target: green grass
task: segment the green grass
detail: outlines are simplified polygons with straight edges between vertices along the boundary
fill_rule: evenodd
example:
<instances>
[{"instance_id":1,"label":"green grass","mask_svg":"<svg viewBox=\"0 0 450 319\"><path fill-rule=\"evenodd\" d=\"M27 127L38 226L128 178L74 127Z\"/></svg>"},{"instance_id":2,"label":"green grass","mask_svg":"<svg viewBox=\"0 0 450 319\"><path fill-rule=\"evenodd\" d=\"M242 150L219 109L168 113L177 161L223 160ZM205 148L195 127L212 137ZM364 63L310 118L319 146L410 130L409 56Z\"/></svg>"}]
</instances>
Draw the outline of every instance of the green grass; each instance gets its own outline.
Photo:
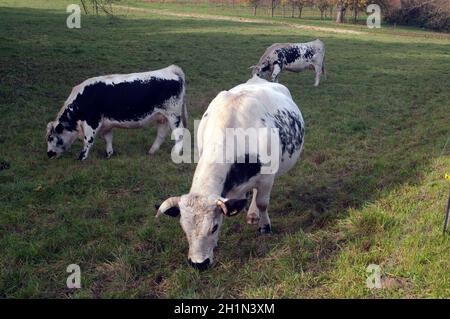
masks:
<instances>
[{"instance_id":1,"label":"green grass","mask_svg":"<svg viewBox=\"0 0 450 319\"><path fill-rule=\"evenodd\" d=\"M449 185L442 177L450 168L449 150L442 150L449 134L450 110L450 40L448 36L409 28L372 30L360 35L330 33L270 24L182 18L134 11L119 11L119 18L83 16L81 30L70 30L65 27L67 1L0 0L0 240L0 297L51 297L66 298L119 297L176 298L205 297L284 297L307 298L323 297L378 298L433 297L446 298L450 297L450 240L442 235L442 223ZM283 74L281 80L290 90L303 113L306 125L305 150L301 160L291 172L276 181L269 210L273 226L273 235L260 237L253 227L246 225L244 214L226 221L220 235L216 267L200 273L186 265L187 242L176 220L164 218L155 221L153 205L170 196L187 193L195 166L170 162L171 141L167 140L155 156L146 155L156 130L116 130L114 143L117 155L107 161L103 156L104 142L98 139L88 160L82 164L75 159L81 146L78 142L60 160L50 161L46 158L45 124L53 119L74 85L89 77L107 73L133 72L160 68L175 62L183 67L187 76L190 125L199 118L211 99L220 91L246 81L249 76L248 66L254 64L267 46L274 42L308 41L318 37L326 43L328 76L317 89L313 87L313 73ZM384 289L366 289L366 267L373 262L383 268ZM82 290L66 289L66 267L73 263L80 265L82 273ZM337 27L333 23L304 19L301 23ZM195 11L195 7L182 7L179 12ZM136 3L143 7L155 9L155 5Z\"/></svg>"}]
</instances>

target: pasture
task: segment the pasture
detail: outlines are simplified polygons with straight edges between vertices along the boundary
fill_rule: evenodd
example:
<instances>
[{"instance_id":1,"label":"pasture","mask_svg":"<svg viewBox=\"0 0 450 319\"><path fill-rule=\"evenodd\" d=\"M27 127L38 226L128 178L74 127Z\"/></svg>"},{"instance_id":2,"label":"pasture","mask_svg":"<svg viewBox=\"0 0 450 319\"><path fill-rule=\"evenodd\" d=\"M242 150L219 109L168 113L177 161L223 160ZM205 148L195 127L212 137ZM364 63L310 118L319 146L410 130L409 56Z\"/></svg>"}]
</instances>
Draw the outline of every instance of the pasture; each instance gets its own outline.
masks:
<instances>
[{"instance_id":1,"label":"pasture","mask_svg":"<svg viewBox=\"0 0 450 319\"><path fill-rule=\"evenodd\" d=\"M379 31L349 24L340 29L359 32L349 33L301 27L305 25L337 28L331 21L283 19L244 22L228 19L209 19L181 14L195 12L195 7L172 7L179 15L162 14L160 5L132 1L124 2L142 9L117 9L117 18L82 16L81 29L68 29L66 7L70 0L0 0L0 297L49 298L326 298L448 298L450 294L450 238L442 235L443 216L449 190L449 181L443 178L450 168L449 147L444 147L450 132L450 36L409 28L382 27ZM108 160L104 158L104 140L97 139L89 157L84 163L76 160L82 144L77 141L61 159L49 161L46 154L45 125L53 120L73 86L90 77L104 74L136 72L161 68L173 63L182 67L186 75L190 129L216 94L248 80L250 73L248 67L256 62L267 46L276 42L306 42L319 37L326 45L327 76L317 88L313 87L314 73L282 74L280 81L289 88L305 119L305 149L298 164L290 173L276 180L269 209L273 235L259 236L254 226L245 225L245 213L226 220L220 234L215 267L202 272L190 268L186 261L188 245L177 219L155 217L154 206L168 197L188 193L195 164L175 164L169 159L173 141L167 139L158 153L150 157L147 153L156 133L155 129L114 131L115 156ZM82 289L66 289L66 266L78 263L82 274ZM380 265L383 289L366 288L368 264ZM283 21L299 25L294 28Z\"/></svg>"}]
</instances>

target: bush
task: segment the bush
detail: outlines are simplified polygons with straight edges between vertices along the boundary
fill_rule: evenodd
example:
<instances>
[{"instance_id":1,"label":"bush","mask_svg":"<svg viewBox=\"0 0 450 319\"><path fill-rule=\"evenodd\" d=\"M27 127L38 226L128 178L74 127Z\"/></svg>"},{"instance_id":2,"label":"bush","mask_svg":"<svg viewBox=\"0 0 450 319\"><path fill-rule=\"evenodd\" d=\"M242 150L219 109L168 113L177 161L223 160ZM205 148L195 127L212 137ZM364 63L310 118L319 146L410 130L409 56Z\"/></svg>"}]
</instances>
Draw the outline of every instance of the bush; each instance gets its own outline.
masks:
<instances>
[{"instance_id":1,"label":"bush","mask_svg":"<svg viewBox=\"0 0 450 319\"><path fill-rule=\"evenodd\" d=\"M385 16L385 20L390 23L394 23L402 25L409 25L427 28L439 31L450 32L450 6L447 0L436 0L432 1L416 0L403 0L401 8L392 10Z\"/></svg>"}]
</instances>

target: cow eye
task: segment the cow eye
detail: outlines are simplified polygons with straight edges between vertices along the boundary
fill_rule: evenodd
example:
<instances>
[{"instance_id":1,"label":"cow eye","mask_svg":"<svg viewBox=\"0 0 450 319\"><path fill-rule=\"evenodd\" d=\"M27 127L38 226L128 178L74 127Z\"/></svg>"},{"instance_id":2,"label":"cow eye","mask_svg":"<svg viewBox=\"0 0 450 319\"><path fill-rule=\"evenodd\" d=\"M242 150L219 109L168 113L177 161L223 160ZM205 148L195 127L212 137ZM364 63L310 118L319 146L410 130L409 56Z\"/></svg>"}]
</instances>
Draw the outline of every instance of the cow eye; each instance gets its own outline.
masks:
<instances>
[{"instance_id":1,"label":"cow eye","mask_svg":"<svg viewBox=\"0 0 450 319\"><path fill-rule=\"evenodd\" d=\"M217 231L218 227L218 224L216 224L213 228L211 232L211 234L213 234Z\"/></svg>"}]
</instances>

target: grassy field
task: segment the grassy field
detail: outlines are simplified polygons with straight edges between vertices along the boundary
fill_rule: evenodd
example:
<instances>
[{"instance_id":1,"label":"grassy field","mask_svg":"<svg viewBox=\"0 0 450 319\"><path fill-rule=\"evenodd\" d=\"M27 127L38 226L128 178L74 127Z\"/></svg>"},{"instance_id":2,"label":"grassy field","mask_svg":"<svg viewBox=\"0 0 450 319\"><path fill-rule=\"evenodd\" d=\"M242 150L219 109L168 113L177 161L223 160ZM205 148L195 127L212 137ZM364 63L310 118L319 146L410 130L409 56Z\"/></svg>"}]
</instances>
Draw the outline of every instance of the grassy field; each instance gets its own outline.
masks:
<instances>
[{"instance_id":1,"label":"grassy field","mask_svg":"<svg viewBox=\"0 0 450 319\"><path fill-rule=\"evenodd\" d=\"M443 214L449 191L449 181L443 178L450 168L449 147L444 148L450 130L450 36L406 28L370 30L357 26L344 26L344 30L360 30L362 34L348 34L289 27L285 24L255 23L171 16L144 10L117 10L118 18L82 16L82 29L70 30L65 27L67 0L0 0L0 297L104 298L115 297L175 298L210 297L365 298L450 297L450 238L442 235ZM256 62L267 46L275 42L301 42L319 38L326 43L328 76L318 88L313 87L313 73L283 74L281 80L289 89L302 111L306 125L305 152L292 172L276 180L269 209L274 234L260 237L254 227L245 224L245 215L227 220L220 233L216 267L200 273L186 265L187 242L177 221L169 218L155 219L153 206L170 196L186 193L189 189L195 164L176 165L169 160L172 141L167 140L155 156L146 155L156 130L115 130L114 143L117 155L108 161L103 157L104 142L99 138L88 160L82 163L75 159L82 145L78 142L60 159L50 162L46 157L45 126L57 113L72 87L88 77L111 73L126 73L160 68L176 62L187 75L190 128L218 92L246 81L249 77L248 67ZM81 266L82 288L74 291L66 288L66 266L74 263ZM383 289L366 288L366 266L377 263L382 269ZM294 23L337 27L331 22L305 19ZM140 8L163 9L160 5L136 3ZM195 8L184 6L170 12L195 12Z\"/></svg>"}]
</instances>

